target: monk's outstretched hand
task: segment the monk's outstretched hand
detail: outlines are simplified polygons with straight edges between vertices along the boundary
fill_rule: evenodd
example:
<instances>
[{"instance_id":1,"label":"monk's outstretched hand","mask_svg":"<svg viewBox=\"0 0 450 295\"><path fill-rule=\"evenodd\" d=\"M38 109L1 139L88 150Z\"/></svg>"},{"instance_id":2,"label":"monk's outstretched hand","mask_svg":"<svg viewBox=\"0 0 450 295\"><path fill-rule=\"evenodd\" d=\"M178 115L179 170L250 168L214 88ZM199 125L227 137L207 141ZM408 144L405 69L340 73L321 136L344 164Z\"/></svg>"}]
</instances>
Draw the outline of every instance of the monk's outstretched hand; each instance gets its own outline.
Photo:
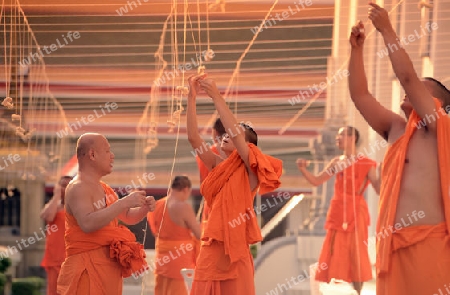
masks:
<instances>
[{"instance_id":1,"label":"monk's outstretched hand","mask_svg":"<svg viewBox=\"0 0 450 295\"><path fill-rule=\"evenodd\" d=\"M146 192L144 191L133 191L128 195L123 198L126 203L127 201L127 207L130 208L140 207L146 205Z\"/></svg>"},{"instance_id":2,"label":"monk's outstretched hand","mask_svg":"<svg viewBox=\"0 0 450 295\"><path fill-rule=\"evenodd\" d=\"M188 79L189 87L189 91L188 98L193 98L195 99L200 90L200 87L199 80L204 79L206 76L206 74L197 74L199 75L194 75L189 77Z\"/></svg>"},{"instance_id":3,"label":"monk's outstretched hand","mask_svg":"<svg viewBox=\"0 0 450 295\"><path fill-rule=\"evenodd\" d=\"M156 206L156 202L153 196L147 196L146 199L146 206L148 207L148 211L151 212L153 212L155 210Z\"/></svg>"},{"instance_id":4,"label":"monk's outstretched hand","mask_svg":"<svg viewBox=\"0 0 450 295\"><path fill-rule=\"evenodd\" d=\"M360 20L356 25L352 27L352 30L350 36L350 40L349 40L352 47L353 48L358 48L363 46L365 39L365 32L364 25Z\"/></svg>"},{"instance_id":5,"label":"monk's outstretched hand","mask_svg":"<svg viewBox=\"0 0 450 295\"><path fill-rule=\"evenodd\" d=\"M385 32L391 30L393 30L389 17L388 13L386 10L375 3L372 2L368 4L372 7L370 7L368 12L369 18L372 22L374 26L379 32L383 34Z\"/></svg>"},{"instance_id":6,"label":"monk's outstretched hand","mask_svg":"<svg viewBox=\"0 0 450 295\"><path fill-rule=\"evenodd\" d=\"M297 167L300 168L304 168L308 166L309 163L310 162L305 159L300 158L296 160Z\"/></svg>"},{"instance_id":7,"label":"monk's outstretched hand","mask_svg":"<svg viewBox=\"0 0 450 295\"><path fill-rule=\"evenodd\" d=\"M201 87L208 95L210 97L214 99L215 98L220 97L220 93L216 85L216 82L212 79L203 79L199 81L199 83Z\"/></svg>"}]
</instances>

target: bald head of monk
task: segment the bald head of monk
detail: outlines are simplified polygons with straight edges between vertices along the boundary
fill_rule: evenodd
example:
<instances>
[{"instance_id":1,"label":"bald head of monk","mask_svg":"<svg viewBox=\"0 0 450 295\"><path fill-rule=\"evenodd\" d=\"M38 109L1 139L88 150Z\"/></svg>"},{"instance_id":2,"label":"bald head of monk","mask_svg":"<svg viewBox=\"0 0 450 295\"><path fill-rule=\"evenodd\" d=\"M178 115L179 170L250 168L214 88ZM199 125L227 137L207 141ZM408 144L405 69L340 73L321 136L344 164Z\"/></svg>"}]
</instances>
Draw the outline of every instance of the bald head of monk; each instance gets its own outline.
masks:
<instances>
[{"instance_id":1,"label":"bald head of monk","mask_svg":"<svg viewBox=\"0 0 450 295\"><path fill-rule=\"evenodd\" d=\"M86 133L81 135L77 142L77 148L76 148L78 163L80 172L88 171L93 172L102 176L106 175L112 172L112 170L114 159L114 155L111 151L109 142L103 135L96 133Z\"/></svg>"},{"instance_id":2,"label":"bald head of monk","mask_svg":"<svg viewBox=\"0 0 450 295\"><path fill-rule=\"evenodd\" d=\"M184 201L188 199L191 194L192 189L192 185L190 179L186 176L175 176L175 177L172 182L170 195L182 201Z\"/></svg>"},{"instance_id":3,"label":"bald head of monk","mask_svg":"<svg viewBox=\"0 0 450 295\"><path fill-rule=\"evenodd\" d=\"M427 77L422 81L432 96L440 100L442 104L442 108L444 109L446 113L450 113L450 91L439 81L431 77ZM408 118L411 112L412 112L413 108L409 100L407 95L405 95L404 99L401 105L401 108L404 112Z\"/></svg>"}]
</instances>

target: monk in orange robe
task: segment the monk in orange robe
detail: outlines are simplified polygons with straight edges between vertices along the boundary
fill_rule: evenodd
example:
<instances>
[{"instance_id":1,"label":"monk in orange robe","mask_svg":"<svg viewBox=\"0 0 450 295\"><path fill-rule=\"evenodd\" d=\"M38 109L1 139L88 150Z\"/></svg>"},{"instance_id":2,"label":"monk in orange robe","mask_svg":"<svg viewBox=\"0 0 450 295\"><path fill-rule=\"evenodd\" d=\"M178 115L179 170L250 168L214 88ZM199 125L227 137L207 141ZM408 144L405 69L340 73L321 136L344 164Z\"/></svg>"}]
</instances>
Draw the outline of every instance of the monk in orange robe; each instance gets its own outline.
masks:
<instances>
[{"instance_id":1,"label":"monk in orange robe","mask_svg":"<svg viewBox=\"0 0 450 295\"><path fill-rule=\"evenodd\" d=\"M125 227L118 224L119 219L128 224L136 224L146 216L149 211L153 211L155 206L155 198L146 195L144 191L133 191L120 200L112 189L100 180L103 176L111 173L114 155L111 151L108 141L103 135L95 133L89 133L81 135L77 142L77 156L79 168L77 176L67 185L65 203L66 214L65 218L66 224L65 240L66 248L66 258L61 268L57 290L62 295L117 295L122 294L122 277L128 277L135 273L140 273L148 268L145 261L145 253L141 244L137 243L134 234Z\"/></svg>"},{"instance_id":2,"label":"monk in orange robe","mask_svg":"<svg viewBox=\"0 0 450 295\"><path fill-rule=\"evenodd\" d=\"M210 148L213 153L220 155L220 144L222 137L226 132L224 127L219 117L214 123L212 130L212 135L214 144ZM199 169L200 177L200 184L202 184L204 180L207 176L209 172L208 168L205 165L197 153L196 157L197 165ZM208 219L210 209L207 203L204 201L201 223L202 228L204 228L206 223ZM199 153L203 151L199 151Z\"/></svg>"},{"instance_id":3,"label":"monk in orange robe","mask_svg":"<svg viewBox=\"0 0 450 295\"><path fill-rule=\"evenodd\" d=\"M282 171L282 162L262 153L257 147L257 134L250 126L237 122L217 88L213 80L199 76L189 77L190 91L188 96L187 113L187 121L188 139L194 149L205 144L198 132L195 100L200 87L212 98L224 126L228 133L222 138L221 147L227 158L223 158L209 150L199 156L211 172L201 185L201 192L211 209L210 216L203 234L191 295L255 295L253 259L248 246L262 240L253 208L254 197L258 190L262 194L272 191L280 186L279 178ZM235 226L234 219L242 219L240 225Z\"/></svg>"},{"instance_id":4,"label":"monk in orange robe","mask_svg":"<svg viewBox=\"0 0 450 295\"><path fill-rule=\"evenodd\" d=\"M155 295L188 295L184 280L180 272L183 268L194 269L196 260L201 232L200 225L197 221L194 211L191 206L186 201L191 194L191 182L187 176L176 176L172 182L168 196L161 199L156 202L156 208L154 212L148 213L147 218L149 224L152 232L157 239L155 248L156 252L155 275Z\"/></svg>"},{"instance_id":5,"label":"monk in orange robe","mask_svg":"<svg viewBox=\"0 0 450 295\"><path fill-rule=\"evenodd\" d=\"M65 226L65 215L64 204L65 190L69 182L73 178L70 176L62 176L54 188L54 194L52 198L45 206L42 210L40 216L48 225L50 227L56 228L56 230L52 230L52 234L47 235L44 256L41 265L46 270L47 278L47 295L57 295L57 281L61 267L61 265L65 259L65 244L64 240Z\"/></svg>"},{"instance_id":6,"label":"monk in orange robe","mask_svg":"<svg viewBox=\"0 0 450 295\"><path fill-rule=\"evenodd\" d=\"M368 228L370 221L368 207L363 195L365 190L370 182L378 194L379 192L379 180L376 169L376 162L366 157L361 153L356 153L356 148L360 135L356 128L348 126L340 129L336 141L338 146L344 153L340 156L336 157L328 164L324 170L317 175L313 174L306 169L307 161L303 159L298 159L297 164L299 169L308 181L315 186L319 185L328 180L335 175L334 195L331 200L325 225L327 232L319 259L319 265L327 267L318 268L315 275L316 280L328 283L333 278L353 283L355 290L360 294L364 282L372 279L372 269L370 263L367 244L368 238Z\"/></svg>"},{"instance_id":7,"label":"monk in orange robe","mask_svg":"<svg viewBox=\"0 0 450 295\"><path fill-rule=\"evenodd\" d=\"M390 22L387 11L374 3L370 3L369 18L380 33L386 45L397 50L390 50L389 57L394 71L406 94L401 106L407 120L382 106L368 91L363 61L364 27L361 22L352 28L350 43L352 47L349 68L350 73L349 82L350 93L355 105L372 128L387 140L390 145L386 153L382 166L379 215L377 226L377 294L382 295L415 294L445 294L450 280L450 246L449 239L450 217L450 119L447 114L450 109L450 91L438 81L432 78L420 80L407 53L402 47Z\"/></svg>"}]
</instances>

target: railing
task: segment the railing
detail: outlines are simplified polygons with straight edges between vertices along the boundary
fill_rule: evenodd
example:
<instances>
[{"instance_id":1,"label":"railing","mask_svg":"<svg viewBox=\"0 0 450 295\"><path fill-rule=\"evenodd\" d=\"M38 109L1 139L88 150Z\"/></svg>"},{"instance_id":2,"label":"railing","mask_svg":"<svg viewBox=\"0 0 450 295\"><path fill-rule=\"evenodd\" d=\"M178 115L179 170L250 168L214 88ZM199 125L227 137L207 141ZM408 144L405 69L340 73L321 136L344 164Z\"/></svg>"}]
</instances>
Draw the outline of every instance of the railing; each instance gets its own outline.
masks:
<instances>
[{"instance_id":1,"label":"railing","mask_svg":"<svg viewBox=\"0 0 450 295\"><path fill-rule=\"evenodd\" d=\"M305 194L301 194L297 195L294 195L278 212L272 219L270 219L262 229L261 232L263 239L264 240L270 233L279 223L283 221L283 220L299 203L305 198Z\"/></svg>"}]
</instances>

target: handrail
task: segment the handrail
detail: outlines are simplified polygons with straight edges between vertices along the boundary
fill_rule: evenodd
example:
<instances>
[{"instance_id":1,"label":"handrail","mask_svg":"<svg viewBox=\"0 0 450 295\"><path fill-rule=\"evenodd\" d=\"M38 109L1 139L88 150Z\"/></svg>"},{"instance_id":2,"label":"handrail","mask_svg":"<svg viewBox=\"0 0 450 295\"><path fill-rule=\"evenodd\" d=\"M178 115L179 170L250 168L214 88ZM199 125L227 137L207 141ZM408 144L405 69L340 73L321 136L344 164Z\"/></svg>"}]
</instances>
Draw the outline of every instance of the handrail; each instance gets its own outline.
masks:
<instances>
[{"instance_id":1,"label":"handrail","mask_svg":"<svg viewBox=\"0 0 450 295\"><path fill-rule=\"evenodd\" d=\"M274 217L269 220L263 228L262 227L261 233L263 240L264 240L269 233L291 212L305 197L304 193L298 195L294 195L277 213Z\"/></svg>"},{"instance_id":2,"label":"handrail","mask_svg":"<svg viewBox=\"0 0 450 295\"><path fill-rule=\"evenodd\" d=\"M254 266L255 270L258 270L261 265L262 265L266 258L279 249L284 246L294 245L297 244L297 237L295 236L290 236L288 237L282 237L274 239L266 243L262 248L261 252L258 252L258 254L254 261Z\"/></svg>"}]
</instances>

